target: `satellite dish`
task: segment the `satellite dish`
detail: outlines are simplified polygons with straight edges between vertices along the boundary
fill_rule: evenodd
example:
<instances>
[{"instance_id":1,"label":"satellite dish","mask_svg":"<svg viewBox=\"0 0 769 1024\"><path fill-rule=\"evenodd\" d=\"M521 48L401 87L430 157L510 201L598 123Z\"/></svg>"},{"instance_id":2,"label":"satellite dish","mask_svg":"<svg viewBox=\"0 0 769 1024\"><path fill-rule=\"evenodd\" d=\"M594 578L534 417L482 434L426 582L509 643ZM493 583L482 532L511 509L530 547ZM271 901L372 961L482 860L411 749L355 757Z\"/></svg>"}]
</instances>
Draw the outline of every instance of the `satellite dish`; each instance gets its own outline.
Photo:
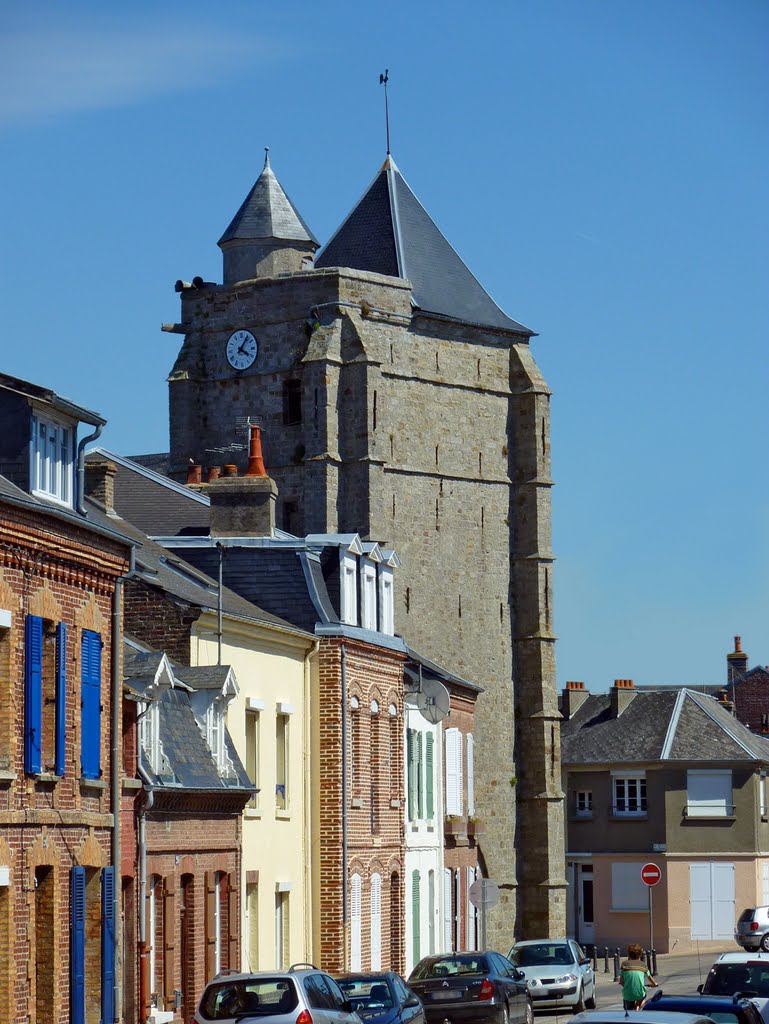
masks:
<instances>
[{"instance_id":1,"label":"satellite dish","mask_svg":"<svg viewBox=\"0 0 769 1024\"><path fill-rule=\"evenodd\" d=\"M450 696L446 687L439 680L422 680L421 690L416 694L416 706L424 718L432 724L436 724L443 720L449 713L450 707Z\"/></svg>"}]
</instances>

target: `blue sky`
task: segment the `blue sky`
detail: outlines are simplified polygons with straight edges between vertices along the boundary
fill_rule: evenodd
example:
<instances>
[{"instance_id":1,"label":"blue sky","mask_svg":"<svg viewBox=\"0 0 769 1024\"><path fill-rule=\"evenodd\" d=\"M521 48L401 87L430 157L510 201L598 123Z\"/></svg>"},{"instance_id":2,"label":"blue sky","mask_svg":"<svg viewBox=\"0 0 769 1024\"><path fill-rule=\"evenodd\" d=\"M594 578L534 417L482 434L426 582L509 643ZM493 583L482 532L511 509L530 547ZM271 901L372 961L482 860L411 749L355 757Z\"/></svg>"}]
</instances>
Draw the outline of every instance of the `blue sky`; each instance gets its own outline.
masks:
<instances>
[{"instance_id":1,"label":"blue sky","mask_svg":"<svg viewBox=\"0 0 769 1024\"><path fill-rule=\"evenodd\" d=\"M721 681L734 633L741 633L752 664L769 661L769 490L766 463L767 314L769 7L763 0L548 0L533 2L266 3L134 2L129 10L100 2L3 2L0 41L0 289L4 371L50 386L109 417L104 443L121 453L164 450L167 444L166 378L179 339L160 332L160 323L179 318L175 279L222 277L217 239L260 171L267 144L275 171L318 238L325 240L369 183L384 156L383 99L377 76L389 67L393 153L405 177L459 253L506 311L539 332L533 351L552 389L556 614L559 684L575 678L601 689L617 676L641 683Z\"/></svg>"}]
</instances>

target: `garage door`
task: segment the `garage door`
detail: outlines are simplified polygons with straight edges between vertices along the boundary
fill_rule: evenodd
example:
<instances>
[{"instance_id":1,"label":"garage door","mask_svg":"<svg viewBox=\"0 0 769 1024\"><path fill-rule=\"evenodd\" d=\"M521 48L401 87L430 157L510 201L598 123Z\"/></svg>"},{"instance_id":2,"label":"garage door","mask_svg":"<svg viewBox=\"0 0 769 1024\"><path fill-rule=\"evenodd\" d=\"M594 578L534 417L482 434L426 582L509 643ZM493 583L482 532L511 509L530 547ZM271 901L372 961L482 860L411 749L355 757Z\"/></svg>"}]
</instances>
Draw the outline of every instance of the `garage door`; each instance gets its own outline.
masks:
<instances>
[{"instance_id":1,"label":"garage door","mask_svg":"<svg viewBox=\"0 0 769 1024\"><path fill-rule=\"evenodd\" d=\"M734 933L735 913L734 863L719 862L690 863L691 938L704 940L731 939Z\"/></svg>"}]
</instances>

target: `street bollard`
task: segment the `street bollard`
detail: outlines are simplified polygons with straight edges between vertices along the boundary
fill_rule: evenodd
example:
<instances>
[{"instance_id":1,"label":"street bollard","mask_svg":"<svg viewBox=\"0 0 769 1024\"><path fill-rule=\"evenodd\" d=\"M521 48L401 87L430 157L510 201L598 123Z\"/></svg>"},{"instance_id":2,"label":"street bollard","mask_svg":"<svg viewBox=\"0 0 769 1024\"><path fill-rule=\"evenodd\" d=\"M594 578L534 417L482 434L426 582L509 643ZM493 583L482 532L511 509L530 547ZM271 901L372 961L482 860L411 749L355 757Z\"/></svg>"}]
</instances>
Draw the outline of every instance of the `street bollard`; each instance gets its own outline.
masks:
<instances>
[{"instance_id":1,"label":"street bollard","mask_svg":"<svg viewBox=\"0 0 769 1024\"><path fill-rule=\"evenodd\" d=\"M644 951L643 958L645 962L647 969L651 975L652 972L651 963L651 954L649 949Z\"/></svg>"},{"instance_id":2,"label":"street bollard","mask_svg":"<svg viewBox=\"0 0 769 1024\"><path fill-rule=\"evenodd\" d=\"M657 953L655 948L651 950L652 963L652 967L651 971L652 975L656 978L658 968L657 963Z\"/></svg>"},{"instance_id":3,"label":"street bollard","mask_svg":"<svg viewBox=\"0 0 769 1024\"><path fill-rule=\"evenodd\" d=\"M605 946L604 951L604 973L609 973L609 950L608 946Z\"/></svg>"},{"instance_id":4,"label":"street bollard","mask_svg":"<svg viewBox=\"0 0 769 1024\"><path fill-rule=\"evenodd\" d=\"M592 964L594 973L597 972L597 964L598 958L597 945L594 944L592 947Z\"/></svg>"},{"instance_id":5,"label":"street bollard","mask_svg":"<svg viewBox=\"0 0 769 1024\"><path fill-rule=\"evenodd\" d=\"M617 946L614 956L614 981L618 983L620 976L620 951Z\"/></svg>"}]
</instances>

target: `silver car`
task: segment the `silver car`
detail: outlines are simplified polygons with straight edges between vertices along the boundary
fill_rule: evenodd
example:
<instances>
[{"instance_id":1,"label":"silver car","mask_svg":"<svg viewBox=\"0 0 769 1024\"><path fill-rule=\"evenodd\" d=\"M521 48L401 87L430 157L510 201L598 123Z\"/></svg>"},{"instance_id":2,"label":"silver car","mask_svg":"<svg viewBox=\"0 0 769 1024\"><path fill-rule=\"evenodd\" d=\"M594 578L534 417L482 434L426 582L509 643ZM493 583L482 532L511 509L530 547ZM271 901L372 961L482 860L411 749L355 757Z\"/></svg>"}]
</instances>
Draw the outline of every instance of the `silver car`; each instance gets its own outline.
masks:
<instances>
[{"instance_id":1,"label":"silver car","mask_svg":"<svg viewBox=\"0 0 769 1024\"><path fill-rule=\"evenodd\" d=\"M334 980L327 974L309 965L293 965L289 970L249 974L229 973L220 974L207 984L194 1017L195 1024L233 1024L246 1020L251 1020L274 1024L362 1024L360 1017L352 1009L350 1003Z\"/></svg>"},{"instance_id":2,"label":"silver car","mask_svg":"<svg viewBox=\"0 0 769 1024\"><path fill-rule=\"evenodd\" d=\"M735 941L744 949L750 951L762 950L769 951L769 907L765 906L744 909L738 920L735 932Z\"/></svg>"},{"instance_id":3,"label":"silver car","mask_svg":"<svg viewBox=\"0 0 769 1024\"><path fill-rule=\"evenodd\" d=\"M590 961L576 941L565 939L529 940L516 943L510 951L509 958L524 976L532 1002L536 1008L547 1006L570 1006L576 1014L587 1008L594 1009L596 1004L596 980Z\"/></svg>"}]
</instances>

